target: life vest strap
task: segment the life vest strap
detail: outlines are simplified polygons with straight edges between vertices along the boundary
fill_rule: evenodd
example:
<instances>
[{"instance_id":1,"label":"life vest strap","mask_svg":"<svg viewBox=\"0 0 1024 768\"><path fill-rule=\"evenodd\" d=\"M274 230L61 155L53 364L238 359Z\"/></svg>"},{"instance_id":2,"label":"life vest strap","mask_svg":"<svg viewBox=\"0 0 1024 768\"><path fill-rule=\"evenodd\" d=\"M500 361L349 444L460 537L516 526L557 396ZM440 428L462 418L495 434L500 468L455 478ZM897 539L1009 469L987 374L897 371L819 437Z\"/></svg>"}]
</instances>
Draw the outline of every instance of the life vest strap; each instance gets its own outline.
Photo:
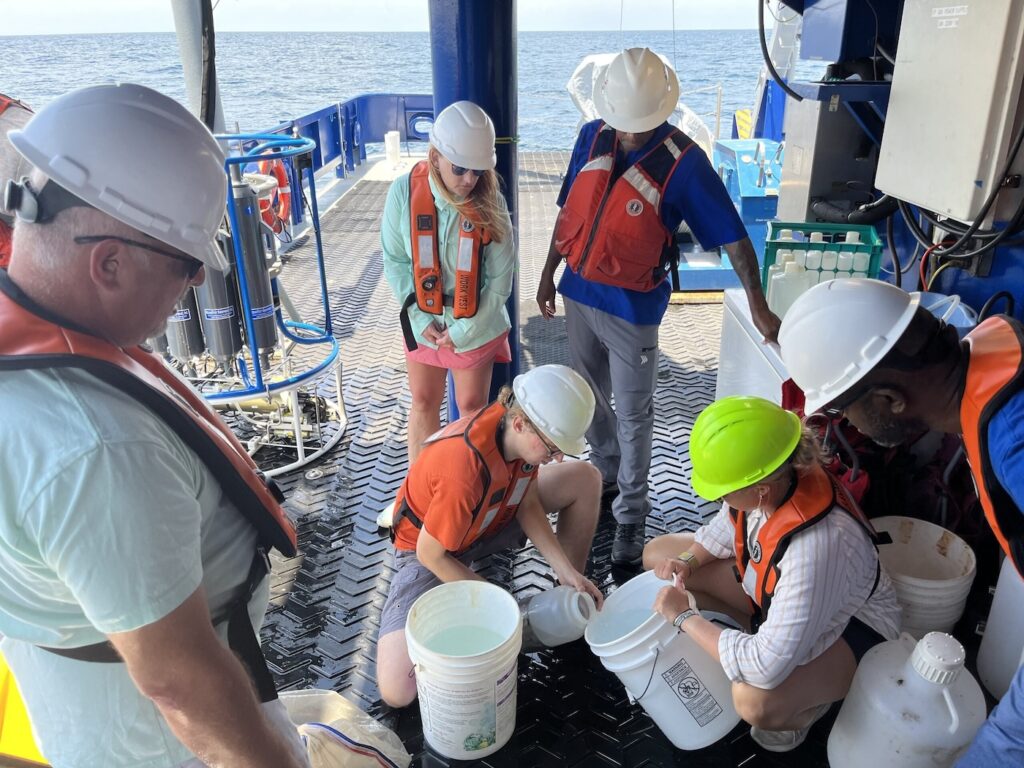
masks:
<instances>
[{"instance_id":1,"label":"life vest strap","mask_svg":"<svg viewBox=\"0 0 1024 768\"><path fill-rule=\"evenodd\" d=\"M400 323L406 347L410 352L418 349L418 345L415 334L412 328L409 313L410 308L417 304L417 294L414 292L407 296L400 310ZM443 295L443 306L448 307L454 307L454 297L449 295Z\"/></svg>"},{"instance_id":2,"label":"life vest strap","mask_svg":"<svg viewBox=\"0 0 1024 768\"><path fill-rule=\"evenodd\" d=\"M259 585L270 572L270 564L266 552L262 547L258 547L251 563L247 577L236 596L221 615L211 621L214 626L228 625L228 645L240 658L251 678L263 703L277 699L277 690L263 654L256 631L253 627L248 612L248 604ZM36 647L49 653L79 661L98 663L123 663L123 659L109 640L94 644L73 648Z\"/></svg>"}]
</instances>

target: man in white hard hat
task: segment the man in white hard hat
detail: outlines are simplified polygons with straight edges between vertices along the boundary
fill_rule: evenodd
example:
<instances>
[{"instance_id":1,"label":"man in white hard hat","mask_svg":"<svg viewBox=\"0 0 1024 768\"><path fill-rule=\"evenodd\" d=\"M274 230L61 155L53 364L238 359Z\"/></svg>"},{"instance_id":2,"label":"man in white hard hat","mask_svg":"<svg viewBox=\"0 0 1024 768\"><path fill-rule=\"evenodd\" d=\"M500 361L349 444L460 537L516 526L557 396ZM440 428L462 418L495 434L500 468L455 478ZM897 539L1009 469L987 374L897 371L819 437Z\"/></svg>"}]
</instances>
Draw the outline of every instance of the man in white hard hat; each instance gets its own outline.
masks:
<instances>
[{"instance_id":1,"label":"man in white hard hat","mask_svg":"<svg viewBox=\"0 0 1024 768\"><path fill-rule=\"evenodd\" d=\"M779 335L782 356L791 377L806 393L806 413L824 410L835 416L842 414L859 430L883 446L895 446L928 430L961 434L982 509L1002 548L1024 578L1024 392L1024 325L1009 316L987 318L961 341L955 328L942 322L920 304L919 295L876 280L852 279L819 284L798 298L786 314ZM1024 763L1024 668L957 765L974 767Z\"/></svg>"},{"instance_id":2,"label":"man in white hard hat","mask_svg":"<svg viewBox=\"0 0 1024 768\"><path fill-rule=\"evenodd\" d=\"M599 516L600 478L594 466L580 461L562 461L568 455L578 455L585 448L584 435L594 411L594 397L587 383L568 366L545 364L516 377L490 405L445 427L428 439L397 494L390 522L394 572L381 616L376 664L378 686L384 701L394 707L409 705L418 694L405 631L408 614L417 597L443 582L483 579L473 566L487 555L522 546L527 536L549 564L560 584L591 595L600 608L603 598L598 588L583 574ZM548 514L558 514L557 534L548 520Z\"/></svg>"},{"instance_id":3,"label":"man in white hard hat","mask_svg":"<svg viewBox=\"0 0 1024 768\"><path fill-rule=\"evenodd\" d=\"M602 472L607 495L618 493L611 507L618 524L611 557L615 564L632 565L640 563L646 518L650 510L648 477L654 419L653 400L658 368L658 329L669 302L670 286L666 279L673 254L674 234L684 221L705 249L724 248L745 290L755 325L767 340L774 340L780 322L769 310L761 289L757 257L729 195L705 155L685 134L666 122L678 103L679 87L675 72L647 47L624 50L608 66L593 98L600 119L584 125L578 137L557 203L561 206L536 296L543 317L555 316L555 271L564 258L567 264L557 288L564 298L571 364L594 388L598 404L588 438L591 460Z\"/></svg>"},{"instance_id":4,"label":"man in white hard hat","mask_svg":"<svg viewBox=\"0 0 1024 768\"><path fill-rule=\"evenodd\" d=\"M0 93L0 190L8 179L20 178L28 170L28 166L20 155L7 140L6 135L9 130L20 128L26 124L32 115L32 110L22 102ZM0 268L6 268L9 262L13 221L12 217L0 210Z\"/></svg>"},{"instance_id":5,"label":"man in white hard hat","mask_svg":"<svg viewBox=\"0 0 1024 768\"><path fill-rule=\"evenodd\" d=\"M224 214L226 190L222 151L210 132L180 104L148 88L124 83L73 90L45 107L9 140L34 169L5 190L5 206L15 217L11 266L0 278L0 390L4 411L0 435L0 647L20 687L40 750L55 767L299 766L309 763L276 695L256 634L269 598L265 546L295 553L295 533L279 502L231 431L190 387L140 344L161 331L176 302L205 276L204 268L224 269L228 261L213 239Z\"/></svg>"}]
</instances>

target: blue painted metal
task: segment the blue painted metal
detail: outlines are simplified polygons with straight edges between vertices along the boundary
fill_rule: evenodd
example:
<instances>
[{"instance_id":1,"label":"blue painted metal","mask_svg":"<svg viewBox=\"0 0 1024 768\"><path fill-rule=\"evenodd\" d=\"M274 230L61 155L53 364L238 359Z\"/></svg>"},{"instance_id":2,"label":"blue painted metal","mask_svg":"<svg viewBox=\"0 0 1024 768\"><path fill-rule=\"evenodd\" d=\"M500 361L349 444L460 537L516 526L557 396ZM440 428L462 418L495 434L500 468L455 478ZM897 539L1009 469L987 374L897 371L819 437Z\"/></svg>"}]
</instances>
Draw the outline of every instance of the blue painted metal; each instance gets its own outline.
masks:
<instances>
[{"instance_id":1,"label":"blue painted metal","mask_svg":"<svg viewBox=\"0 0 1024 768\"><path fill-rule=\"evenodd\" d=\"M751 135L755 138L765 138L780 142L784 137L784 121L786 101L787 97L781 86L773 80L769 78L765 80L764 95L761 100L759 113L753 117L754 123ZM732 138L738 138L734 121Z\"/></svg>"},{"instance_id":2,"label":"blue painted metal","mask_svg":"<svg viewBox=\"0 0 1024 768\"><path fill-rule=\"evenodd\" d=\"M836 104L843 102L871 102L877 105L883 117L887 109L890 92L890 82L875 82L852 79L846 80L830 80L818 82L806 82L794 81L789 83L790 87L806 99L829 102L834 99Z\"/></svg>"},{"instance_id":3,"label":"blue painted metal","mask_svg":"<svg viewBox=\"0 0 1024 768\"><path fill-rule=\"evenodd\" d=\"M1009 291L1016 299L1014 316L1024 321L1024 246L998 247L991 259L988 274L983 277L973 276L967 271L951 267L942 271L930 290L948 294L958 294L963 302L979 311L991 295L1001 291ZM1005 307L1001 302L995 311L1002 312Z\"/></svg>"},{"instance_id":4,"label":"blue painted metal","mask_svg":"<svg viewBox=\"0 0 1024 768\"><path fill-rule=\"evenodd\" d=\"M339 350L337 342L331 334L331 316L329 307L313 170L307 167L310 200L317 245L317 254L325 312L325 329L302 323L284 321L279 309L276 314L278 322L287 337L301 344L330 344L330 349L322 360L308 369L283 381L265 382L257 346L248 287L248 278L244 265L239 237L232 239L242 312L253 371L251 377L245 360L239 355L238 364L244 388L205 394L206 399L212 402L229 402L288 389L316 377L336 360ZM288 163L300 156L315 154L317 146L312 138L284 136L284 130L274 134L217 135L219 141L241 145L242 151L225 159L224 165L227 176L228 194L227 212L232 232L239 230L239 215L231 190L231 166L247 167L256 160L281 160ZM290 329L303 330L317 335L310 337L297 337ZM273 293L277 294L276 281L272 281Z\"/></svg>"},{"instance_id":5,"label":"blue painted metal","mask_svg":"<svg viewBox=\"0 0 1024 768\"><path fill-rule=\"evenodd\" d=\"M514 229L518 230L517 85L516 36L516 0L431 0L429 5L434 99L433 106L437 113L453 102L465 99L479 104L494 121L497 139L497 170L504 180L505 195ZM518 278L514 277L511 295L506 305L511 322L509 338L512 363L494 365L491 390L492 399L503 384L510 383L519 370L518 301ZM449 377L449 420L459 417Z\"/></svg>"},{"instance_id":6,"label":"blue painted metal","mask_svg":"<svg viewBox=\"0 0 1024 768\"><path fill-rule=\"evenodd\" d=\"M887 50L892 50L897 36L901 0L870 0L870 6L866 0L804 0L800 58L833 62L847 61L874 56L876 38Z\"/></svg>"}]
</instances>

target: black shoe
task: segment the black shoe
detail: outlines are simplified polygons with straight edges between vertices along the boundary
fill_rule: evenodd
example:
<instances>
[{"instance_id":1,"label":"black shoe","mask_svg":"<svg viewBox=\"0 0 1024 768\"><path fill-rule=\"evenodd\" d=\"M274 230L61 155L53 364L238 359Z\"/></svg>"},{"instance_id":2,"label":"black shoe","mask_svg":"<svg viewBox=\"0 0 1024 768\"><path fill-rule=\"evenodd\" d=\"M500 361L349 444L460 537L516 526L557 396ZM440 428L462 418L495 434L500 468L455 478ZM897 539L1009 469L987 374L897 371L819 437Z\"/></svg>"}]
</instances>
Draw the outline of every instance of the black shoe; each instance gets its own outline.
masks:
<instances>
[{"instance_id":1,"label":"black shoe","mask_svg":"<svg viewBox=\"0 0 1024 768\"><path fill-rule=\"evenodd\" d=\"M617 525L611 553L611 560L614 565L622 565L635 566L642 562L642 554L645 541L645 523L621 523Z\"/></svg>"}]
</instances>

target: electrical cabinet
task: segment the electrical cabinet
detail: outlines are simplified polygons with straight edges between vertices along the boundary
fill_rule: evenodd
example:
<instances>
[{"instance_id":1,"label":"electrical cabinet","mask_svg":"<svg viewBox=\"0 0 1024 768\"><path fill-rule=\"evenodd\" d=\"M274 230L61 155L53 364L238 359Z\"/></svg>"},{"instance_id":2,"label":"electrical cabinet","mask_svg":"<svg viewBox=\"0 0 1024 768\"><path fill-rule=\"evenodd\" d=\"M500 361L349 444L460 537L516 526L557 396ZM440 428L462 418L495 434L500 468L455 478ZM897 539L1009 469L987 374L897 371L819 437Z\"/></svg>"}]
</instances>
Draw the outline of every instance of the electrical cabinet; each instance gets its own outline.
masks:
<instances>
[{"instance_id":1,"label":"electrical cabinet","mask_svg":"<svg viewBox=\"0 0 1024 768\"><path fill-rule=\"evenodd\" d=\"M890 97L875 184L886 193L961 221L972 222L994 186L1002 183L1000 176L1014 134L1021 90L1024 30L1024 3L1019 0L976 0L972 2L932 0L907 0L904 7ZM1019 201L1020 192L1012 191L1001 196Z\"/></svg>"}]
</instances>

